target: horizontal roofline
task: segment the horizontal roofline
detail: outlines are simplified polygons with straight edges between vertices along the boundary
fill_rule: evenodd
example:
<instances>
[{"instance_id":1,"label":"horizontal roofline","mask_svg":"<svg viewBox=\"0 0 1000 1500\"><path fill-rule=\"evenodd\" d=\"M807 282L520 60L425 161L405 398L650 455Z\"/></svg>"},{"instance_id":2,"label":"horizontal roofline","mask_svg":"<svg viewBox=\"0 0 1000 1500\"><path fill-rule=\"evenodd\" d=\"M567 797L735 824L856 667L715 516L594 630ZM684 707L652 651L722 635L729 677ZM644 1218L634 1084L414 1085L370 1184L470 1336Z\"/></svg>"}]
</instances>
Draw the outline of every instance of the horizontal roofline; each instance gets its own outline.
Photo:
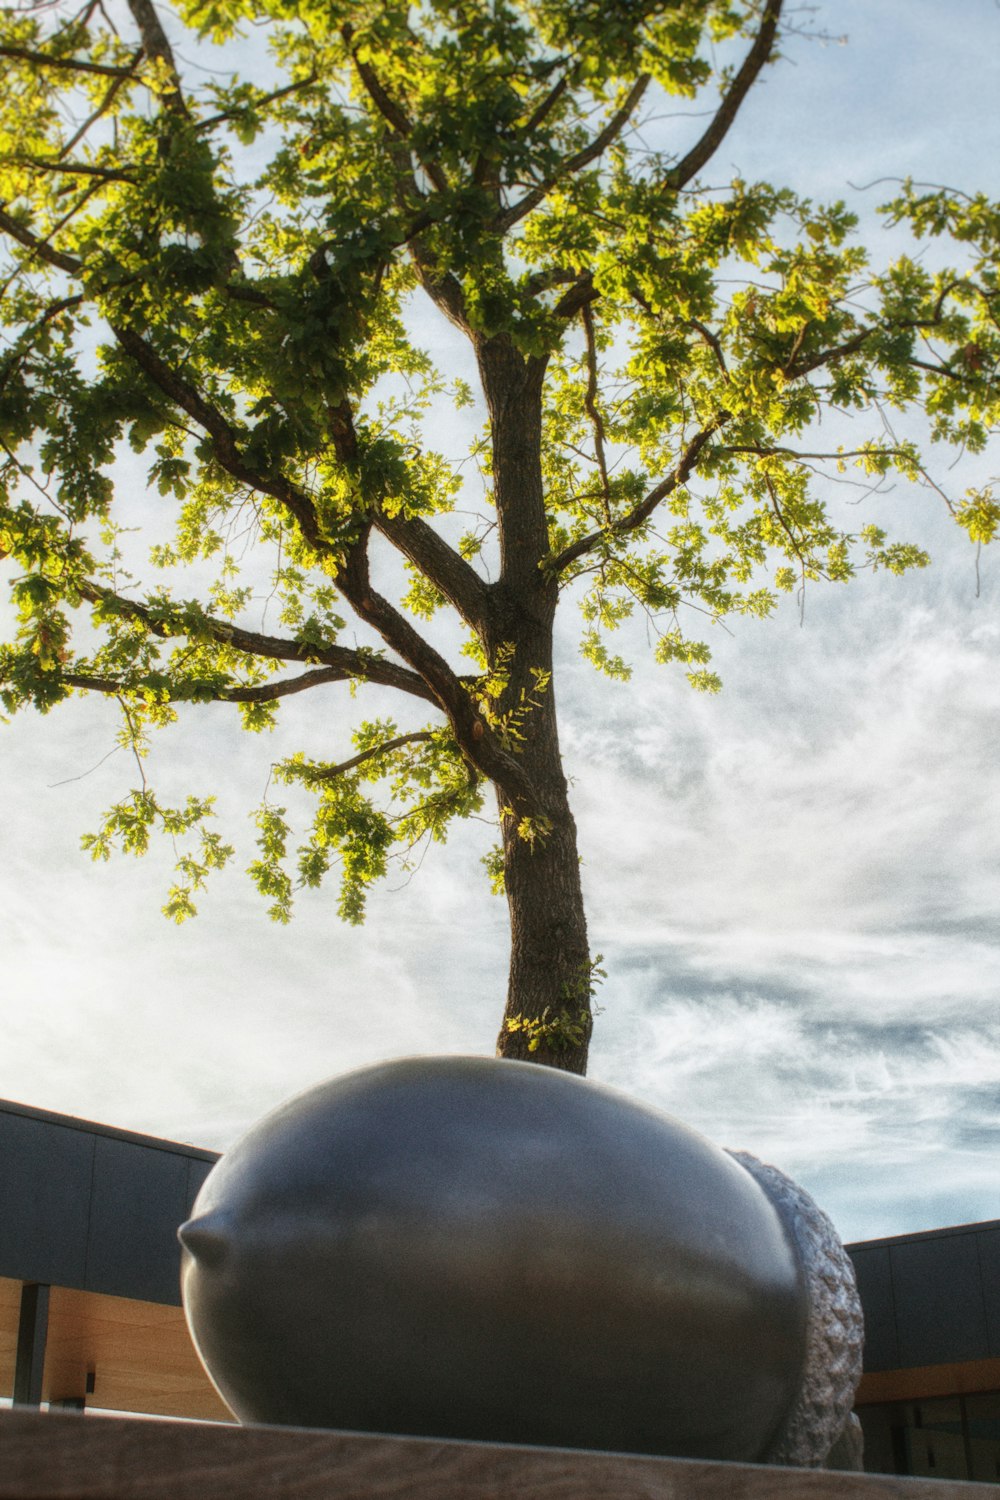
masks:
<instances>
[{"instance_id":1,"label":"horizontal roofline","mask_svg":"<svg viewBox=\"0 0 1000 1500\"><path fill-rule=\"evenodd\" d=\"M941 1227L929 1230L906 1232L895 1235L850 1242L844 1246L847 1251L879 1247L887 1247L903 1242L911 1242L964 1234L981 1233L993 1230L1000 1230L1000 1219L994 1219Z\"/></svg>"},{"instance_id":2,"label":"horizontal roofline","mask_svg":"<svg viewBox=\"0 0 1000 1500\"><path fill-rule=\"evenodd\" d=\"M0 1113L12 1114L79 1131L108 1137L153 1149L215 1163L219 1159L220 1153L186 1143L173 1141L136 1132L0 1098Z\"/></svg>"}]
</instances>

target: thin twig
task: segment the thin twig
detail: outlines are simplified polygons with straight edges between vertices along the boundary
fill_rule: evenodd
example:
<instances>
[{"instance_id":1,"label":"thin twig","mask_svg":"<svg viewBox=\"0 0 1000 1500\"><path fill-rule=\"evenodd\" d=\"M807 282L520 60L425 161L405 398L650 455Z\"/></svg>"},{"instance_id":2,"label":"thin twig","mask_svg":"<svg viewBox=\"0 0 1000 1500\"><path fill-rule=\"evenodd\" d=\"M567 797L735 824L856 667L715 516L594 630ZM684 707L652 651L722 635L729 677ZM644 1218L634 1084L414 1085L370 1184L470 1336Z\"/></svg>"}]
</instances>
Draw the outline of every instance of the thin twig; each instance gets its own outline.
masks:
<instances>
[{"instance_id":1,"label":"thin twig","mask_svg":"<svg viewBox=\"0 0 1000 1500\"><path fill-rule=\"evenodd\" d=\"M599 158L621 133L643 96L651 80L648 74L641 74L631 88L623 104L589 145L562 162L559 168L535 188L530 191L497 218L494 226L500 233L504 234L543 201L551 189L567 177L574 175Z\"/></svg>"},{"instance_id":2,"label":"thin twig","mask_svg":"<svg viewBox=\"0 0 1000 1500\"><path fill-rule=\"evenodd\" d=\"M119 92L129 79L134 76L136 67L144 55L144 49L140 47L135 52L128 68L122 75L114 80L94 111L82 124L71 138L62 148L60 155L67 155L84 138L91 128L108 110Z\"/></svg>"},{"instance_id":3,"label":"thin twig","mask_svg":"<svg viewBox=\"0 0 1000 1500\"><path fill-rule=\"evenodd\" d=\"M333 780L345 773L371 760L393 752L410 744L428 742L434 738L433 731L418 731L396 737L333 766L328 766L319 771L309 772L308 782L328 781Z\"/></svg>"},{"instance_id":4,"label":"thin twig","mask_svg":"<svg viewBox=\"0 0 1000 1500\"><path fill-rule=\"evenodd\" d=\"M603 420L597 404L598 380L596 338L592 310L588 302L582 308L582 319L586 337L586 353L588 372L588 380L584 400L585 407L593 425L595 454L603 491L605 523L611 524L611 497L605 450L605 438Z\"/></svg>"},{"instance_id":5,"label":"thin twig","mask_svg":"<svg viewBox=\"0 0 1000 1500\"><path fill-rule=\"evenodd\" d=\"M95 772L110 758L120 752L123 746L117 745L110 750L93 766L87 771L75 776L63 779L54 783L48 784L48 789L54 789L86 779Z\"/></svg>"},{"instance_id":6,"label":"thin twig","mask_svg":"<svg viewBox=\"0 0 1000 1500\"><path fill-rule=\"evenodd\" d=\"M653 513L659 504L687 480L703 450L713 436L730 418L731 413L721 412L694 436L670 474L652 489L637 506L608 526L572 542L557 555L546 560L544 564L546 571L554 574L562 572L574 562L595 548L639 528Z\"/></svg>"},{"instance_id":7,"label":"thin twig","mask_svg":"<svg viewBox=\"0 0 1000 1500\"><path fill-rule=\"evenodd\" d=\"M130 710L124 698L119 693L116 697L128 726L130 739L129 744L138 768L142 786L143 795L147 795L148 787L147 780L138 747L139 734L137 730Z\"/></svg>"}]
</instances>

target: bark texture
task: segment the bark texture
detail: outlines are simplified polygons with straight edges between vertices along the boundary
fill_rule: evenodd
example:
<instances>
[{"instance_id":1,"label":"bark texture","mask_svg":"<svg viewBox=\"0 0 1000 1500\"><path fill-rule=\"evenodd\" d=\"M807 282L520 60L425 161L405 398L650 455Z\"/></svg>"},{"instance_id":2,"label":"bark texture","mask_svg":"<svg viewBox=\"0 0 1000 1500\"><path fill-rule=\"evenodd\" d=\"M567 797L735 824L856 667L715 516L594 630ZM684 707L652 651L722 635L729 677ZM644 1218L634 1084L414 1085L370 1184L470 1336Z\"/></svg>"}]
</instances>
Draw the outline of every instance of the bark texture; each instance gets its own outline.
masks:
<instances>
[{"instance_id":1,"label":"bark texture","mask_svg":"<svg viewBox=\"0 0 1000 1500\"><path fill-rule=\"evenodd\" d=\"M500 670L506 682L492 709L491 737L499 737L517 767L517 778L494 777L498 798L511 931L511 955L506 1009L497 1044L498 1055L584 1073L592 1024L590 997L591 971L576 836L560 754L552 678L554 617L558 596L557 580L542 567L549 550L541 461L541 438L543 361L524 358L505 335L479 344L479 365L491 419L494 487L501 556L501 575L493 590L485 640L490 669Z\"/></svg>"},{"instance_id":2,"label":"bark texture","mask_svg":"<svg viewBox=\"0 0 1000 1500\"><path fill-rule=\"evenodd\" d=\"M575 825L567 803L561 769L556 769L562 792L552 785L550 829L544 839L529 841L518 831L516 815L501 809L501 823L505 858L505 881L510 914L511 948L507 1001L496 1050L499 1056L537 1062L584 1074L592 1025L590 959L579 871Z\"/></svg>"}]
</instances>

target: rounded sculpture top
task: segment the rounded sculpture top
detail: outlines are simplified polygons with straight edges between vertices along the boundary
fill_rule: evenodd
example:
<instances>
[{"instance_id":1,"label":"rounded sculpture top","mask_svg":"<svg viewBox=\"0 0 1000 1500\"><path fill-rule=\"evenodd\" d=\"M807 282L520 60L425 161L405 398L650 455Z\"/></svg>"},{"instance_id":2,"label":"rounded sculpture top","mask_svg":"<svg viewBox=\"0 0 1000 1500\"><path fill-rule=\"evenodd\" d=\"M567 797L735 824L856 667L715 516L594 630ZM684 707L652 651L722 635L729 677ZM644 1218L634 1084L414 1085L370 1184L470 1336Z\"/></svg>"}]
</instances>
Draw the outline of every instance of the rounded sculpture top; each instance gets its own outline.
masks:
<instances>
[{"instance_id":1,"label":"rounded sculpture top","mask_svg":"<svg viewBox=\"0 0 1000 1500\"><path fill-rule=\"evenodd\" d=\"M596 1084L534 1065L480 1058L407 1058L337 1078L293 1099L252 1128L212 1171L182 1232L184 1302L197 1346L221 1394L241 1420L754 1461L765 1457L794 1403L806 1352L807 1296L799 1259L768 1195L745 1167L677 1121Z\"/></svg>"}]
</instances>

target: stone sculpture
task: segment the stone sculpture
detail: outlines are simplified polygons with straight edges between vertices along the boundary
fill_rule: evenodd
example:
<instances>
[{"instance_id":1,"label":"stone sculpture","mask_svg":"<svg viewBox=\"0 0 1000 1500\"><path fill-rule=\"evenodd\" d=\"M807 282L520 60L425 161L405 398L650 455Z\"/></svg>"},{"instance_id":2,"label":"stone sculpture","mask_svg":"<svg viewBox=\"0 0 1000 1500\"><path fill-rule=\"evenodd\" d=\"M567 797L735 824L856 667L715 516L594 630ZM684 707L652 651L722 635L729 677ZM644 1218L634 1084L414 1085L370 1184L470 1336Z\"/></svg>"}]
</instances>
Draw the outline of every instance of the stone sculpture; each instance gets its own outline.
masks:
<instances>
[{"instance_id":1,"label":"stone sculpture","mask_svg":"<svg viewBox=\"0 0 1000 1500\"><path fill-rule=\"evenodd\" d=\"M181 1234L183 1298L194 1340L215 1385L240 1420L408 1434L807 1465L821 1463L845 1425L860 1369L860 1312L848 1261L826 1217L787 1177L745 1156L730 1156L673 1119L601 1086L558 1071L493 1058L409 1058L339 1077L291 1101L261 1121L214 1167Z\"/></svg>"}]
</instances>

